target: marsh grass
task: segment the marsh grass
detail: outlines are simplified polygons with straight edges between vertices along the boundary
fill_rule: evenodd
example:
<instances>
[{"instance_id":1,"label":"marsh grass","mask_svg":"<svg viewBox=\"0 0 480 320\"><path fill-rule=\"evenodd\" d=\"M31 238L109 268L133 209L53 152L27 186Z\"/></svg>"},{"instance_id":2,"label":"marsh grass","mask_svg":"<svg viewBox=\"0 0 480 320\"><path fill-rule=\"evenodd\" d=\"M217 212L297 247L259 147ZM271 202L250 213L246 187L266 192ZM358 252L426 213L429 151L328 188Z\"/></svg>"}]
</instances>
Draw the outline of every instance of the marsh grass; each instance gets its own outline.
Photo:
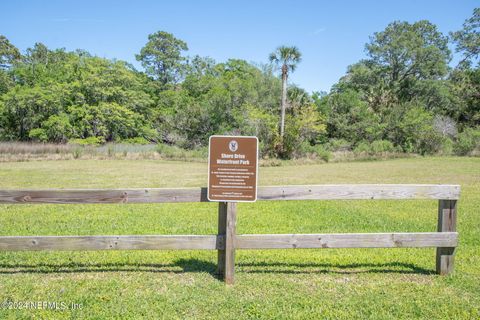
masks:
<instances>
[{"instance_id":1,"label":"marsh grass","mask_svg":"<svg viewBox=\"0 0 480 320\"><path fill-rule=\"evenodd\" d=\"M167 160L191 162L202 162L206 163L208 158L208 148L206 147L191 150L187 150L174 146L162 144L145 144L111 143L100 145L61 144L13 142L0 142L0 162L15 162L53 160L146 160ZM289 165L317 164L331 162L341 162L383 160L400 158L417 157L419 155L394 152L380 152L376 154L368 153L355 153L352 151L344 150L331 152L327 156L324 154L307 153L301 157L289 160L282 160L274 158L270 158L260 159L259 164L263 167L273 167Z\"/></svg>"},{"instance_id":2,"label":"marsh grass","mask_svg":"<svg viewBox=\"0 0 480 320\"><path fill-rule=\"evenodd\" d=\"M24 161L47 160L69 160L78 159L82 160L93 159L101 160L108 159L125 159L129 160L164 159L186 161L206 161L206 156L203 151L193 150L184 150L177 147L163 145L151 144L108 143L100 145L61 144L13 142L0 142L0 162Z\"/></svg>"}]
</instances>

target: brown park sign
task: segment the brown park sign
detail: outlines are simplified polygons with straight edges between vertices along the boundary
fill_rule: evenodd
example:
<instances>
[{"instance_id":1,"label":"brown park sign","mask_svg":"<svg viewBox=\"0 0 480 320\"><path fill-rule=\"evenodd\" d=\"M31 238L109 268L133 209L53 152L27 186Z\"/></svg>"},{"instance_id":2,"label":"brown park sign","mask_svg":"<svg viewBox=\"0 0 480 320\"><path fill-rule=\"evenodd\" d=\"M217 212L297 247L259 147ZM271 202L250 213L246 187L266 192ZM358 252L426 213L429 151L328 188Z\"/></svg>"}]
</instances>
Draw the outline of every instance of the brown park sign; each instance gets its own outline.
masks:
<instances>
[{"instance_id":1,"label":"brown park sign","mask_svg":"<svg viewBox=\"0 0 480 320\"><path fill-rule=\"evenodd\" d=\"M207 196L210 201L241 202L255 202L257 197L258 163L258 141L257 137L245 136L211 136L209 140L208 181L208 191Z\"/></svg>"}]
</instances>

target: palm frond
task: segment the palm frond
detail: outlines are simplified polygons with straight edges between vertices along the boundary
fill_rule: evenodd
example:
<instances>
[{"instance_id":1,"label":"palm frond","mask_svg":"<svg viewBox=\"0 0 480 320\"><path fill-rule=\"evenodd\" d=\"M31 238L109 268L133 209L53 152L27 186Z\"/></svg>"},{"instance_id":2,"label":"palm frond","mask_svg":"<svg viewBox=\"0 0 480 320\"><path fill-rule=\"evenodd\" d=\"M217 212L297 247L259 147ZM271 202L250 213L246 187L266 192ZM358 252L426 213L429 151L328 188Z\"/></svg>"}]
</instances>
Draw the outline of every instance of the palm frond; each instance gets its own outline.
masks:
<instances>
[{"instance_id":1,"label":"palm frond","mask_svg":"<svg viewBox=\"0 0 480 320\"><path fill-rule=\"evenodd\" d=\"M279 67L285 65L289 71L293 72L296 68L297 64L301 61L301 53L297 46L279 46L276 50L269 55L269 60L274 63Z\"/></svg>"}]
</instances>

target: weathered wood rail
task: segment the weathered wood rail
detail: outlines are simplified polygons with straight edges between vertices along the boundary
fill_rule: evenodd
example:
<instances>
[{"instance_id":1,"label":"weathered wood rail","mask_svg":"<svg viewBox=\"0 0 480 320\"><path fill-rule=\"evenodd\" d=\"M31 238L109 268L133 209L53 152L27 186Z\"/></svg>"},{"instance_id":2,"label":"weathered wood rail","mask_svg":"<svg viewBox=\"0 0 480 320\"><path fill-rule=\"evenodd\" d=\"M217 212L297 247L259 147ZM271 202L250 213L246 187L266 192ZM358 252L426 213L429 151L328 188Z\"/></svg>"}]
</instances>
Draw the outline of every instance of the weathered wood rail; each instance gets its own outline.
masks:
<instances>
[{"instance_id":1,"label":"weathered wood rail","mask_svg":"<svg viewBox=\"0 0 480 320\"><path fill-rule=\"evenodd\" d=\"M453 271L454 254L458 243L458 234L456 230L456 204L460 194L460 185L418 185L358 184L356 185L316 185L306 186L260 187L258 191L258 200L353 200L402 199L433 199L439 201L437 232L389 233L317 234L271 234L237 235L235 229L236 224L237 204L220 202L218 209L218 235L157 235L79 236L0 236L0 251L43 250L150 250L199 249L218 250L218 273L223 275L226 283L232 284L234 279L235 249L335 248L384 248L437 247L436 266L437 273L444 275ZM196 202L207 202L207 188L159 189L82 189L68 190L64 189L46 190L0 190L0 204L72 204Z\"/></svg>"}]
</instances>

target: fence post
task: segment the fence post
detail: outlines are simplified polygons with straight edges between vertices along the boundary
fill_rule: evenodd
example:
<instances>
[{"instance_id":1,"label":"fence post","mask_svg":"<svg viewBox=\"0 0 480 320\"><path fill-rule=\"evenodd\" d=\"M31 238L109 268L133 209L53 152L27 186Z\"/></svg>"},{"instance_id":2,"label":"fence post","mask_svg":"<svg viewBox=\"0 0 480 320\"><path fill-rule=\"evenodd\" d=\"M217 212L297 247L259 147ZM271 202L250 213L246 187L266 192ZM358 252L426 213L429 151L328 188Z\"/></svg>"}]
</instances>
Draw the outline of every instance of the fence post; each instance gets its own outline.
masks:
<instances>
[{"instance_id":1,"label":"fence post","mask_svg":"<svg viewBox=\"0 0 480 320\"><path fill-rule=\"evenodd\" d=\"M222 275L226 284L234 284L235 249L234 245L236 230L236 220L237 202L220 202L218 210L218 235L224 235L224 250L218 250L217 270L217 274Z\"/></svg>"},{"instance_id":2,"label":"fence post","mask_svg":"<svg viewBox=\"0 0 480 320\"><path fill-rule=\"evenodd\" d=\"M227 203L225 202L219 202L218 207L218 234L219 236L223 236L225 238L226 229ZM224 249L222 250L218 250L217 253L217 274L221 276L225 275L224 274L225 268L225 251ZM225 242L224 240L224 244L225 246Z\"/></svg>"},{"instance_id":3,"label":"fence post","mask_svg":"<svg viewBox=\"0 0 480 320\"><path fill-rule=\"evenodd\" d=\"M437 232L456 232L456 210L457 200L439 200L438 209L438 223ZM454 266L454 261L455 247L438 247L436 253L436 270L438 274L442 275L446 275L453 272Z\"/></svg>"}]
</instances>

